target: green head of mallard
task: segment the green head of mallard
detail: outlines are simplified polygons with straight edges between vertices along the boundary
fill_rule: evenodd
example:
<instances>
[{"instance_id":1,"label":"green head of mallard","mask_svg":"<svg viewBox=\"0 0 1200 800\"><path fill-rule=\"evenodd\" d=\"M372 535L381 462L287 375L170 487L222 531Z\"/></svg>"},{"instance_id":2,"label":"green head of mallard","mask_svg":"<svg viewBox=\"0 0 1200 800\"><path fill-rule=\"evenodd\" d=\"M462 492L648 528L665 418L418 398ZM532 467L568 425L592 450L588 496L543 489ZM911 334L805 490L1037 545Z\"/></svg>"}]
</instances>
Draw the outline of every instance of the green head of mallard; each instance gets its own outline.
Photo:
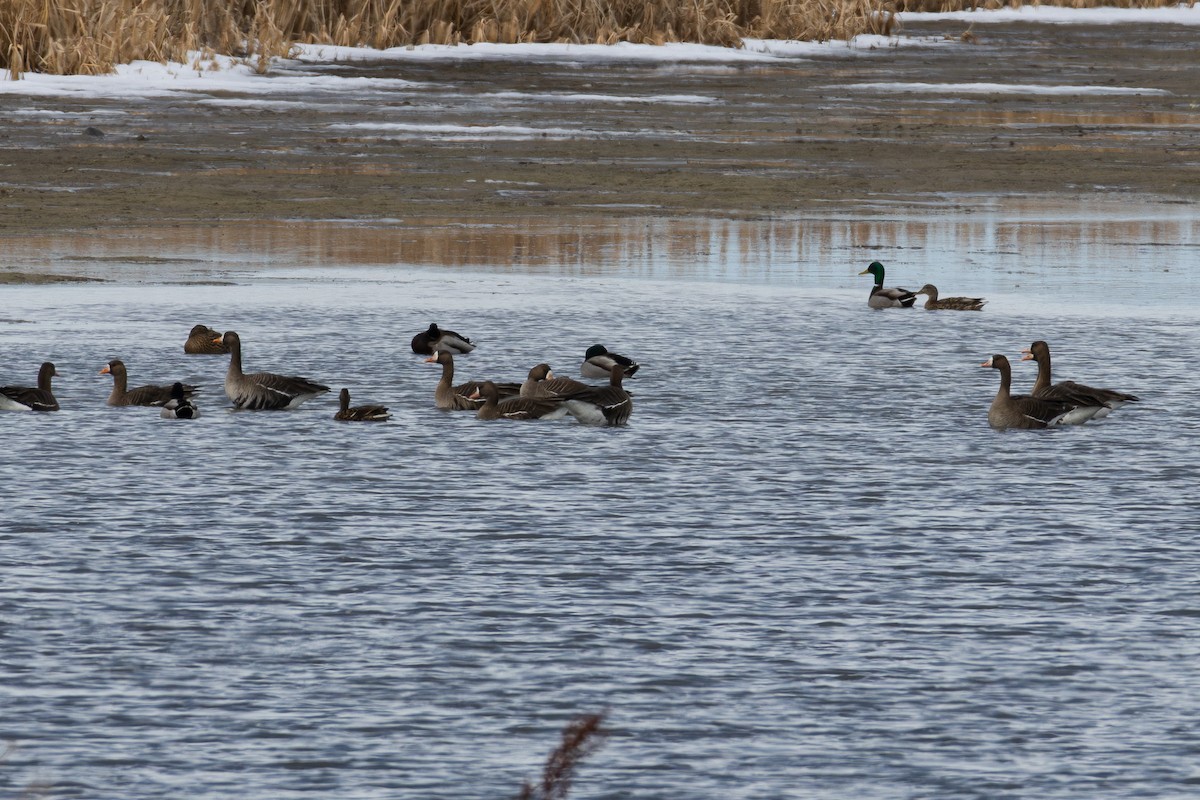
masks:
<instances>
[{"instance_id":1,"label":"green head of mallard","mask_svg":"<svg viewBox=\"0 0 1200 800\"><path fill-rule=\"evenodd\" d=\"M882 285L884 281L884 267L881 262L875 261L870 264L866 269L858 274L861 275L870 274L874 276L876 285Z\"/></svg>"}]
</instances>

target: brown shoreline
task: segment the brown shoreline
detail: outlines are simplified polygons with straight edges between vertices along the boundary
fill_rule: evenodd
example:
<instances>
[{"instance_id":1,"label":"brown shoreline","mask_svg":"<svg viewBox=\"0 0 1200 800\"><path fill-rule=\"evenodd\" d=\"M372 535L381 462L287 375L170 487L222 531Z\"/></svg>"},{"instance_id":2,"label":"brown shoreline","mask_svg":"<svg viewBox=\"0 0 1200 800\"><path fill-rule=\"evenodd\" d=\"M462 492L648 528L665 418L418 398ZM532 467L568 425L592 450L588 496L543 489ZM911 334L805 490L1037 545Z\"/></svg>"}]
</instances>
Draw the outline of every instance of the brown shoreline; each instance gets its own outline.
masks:
<instances>
[{"instance_id":1,"label":"brown shoreline","mask_svg":"<svg viewBox=\"0 0 1200 800\"><path fill-rule=\"evenodd\" d=\"M401 63L341 65L336 74L400 78L428 87L332 106L328 96L316 96L311 107L209 105L228 96L116 100L11 96L8 127L3 136L0 232L6 238L77 232L117 240L143 229L260 220L386 225L394 219L419 230L425 220L615 219L641 217L769 219L832 214L877 215L881 209L957 208L964 213L1005 195L1040 197L1069 207L1085 196L1146 197L1162 202L1194 203L1200 195L1200 88L1193 79L1200 64L1192 29L1169 25L1063 26L1012 24L977 27L979 42L752 66L665 67L630 64ZM946 95L846 90L847 85L883 82L1065 84L1160 89L1170 94L1112 95ZM412 125L512 126L599 131L590 137L468 141L339 126L400 119ZM716 98L711 104L508 102L494 98L500 92L655 96L680 94ZM961 22L907 28L905 36L957 36ZM306 101L306 96L272 95L260 99Z\"/></svg>"}]
</instances>

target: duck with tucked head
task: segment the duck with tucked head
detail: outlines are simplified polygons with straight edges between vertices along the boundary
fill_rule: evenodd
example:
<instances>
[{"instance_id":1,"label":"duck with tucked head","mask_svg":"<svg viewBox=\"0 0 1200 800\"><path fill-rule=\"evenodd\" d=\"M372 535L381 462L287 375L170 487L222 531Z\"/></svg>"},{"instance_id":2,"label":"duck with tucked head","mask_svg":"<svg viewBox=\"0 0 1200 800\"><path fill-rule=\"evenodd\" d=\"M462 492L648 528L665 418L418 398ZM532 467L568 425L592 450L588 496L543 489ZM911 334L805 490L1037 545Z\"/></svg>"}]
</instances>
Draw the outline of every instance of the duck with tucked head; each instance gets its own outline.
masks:
<instances>
[{"instance_id":1,"label":"duck with tucked head","mask_svg":"<svg viewBox=\"0 0 1200 800\"><path fill-rule=\"evenodd\" d=\"M891 308L908 308L913 306L917 297L916 293L900 288L884 288L885 269L881 262L875 261L858 275L864 275L869 274L874 276L874 284L868 298L868 305L872 308L880 309Z\"/></svg>"},{"instance_id":2,"label":"duck with tucked head","mask_svg":"<svg viewBox=\"0 0 1200 800\"><path fill-rule=\"evenodd\" d=\"M219 332L199 323L192 328L184 345L184 354L228 354L228 347L215 341L221 336Z\"/></svg>"},{"instance_id":3,"label":"duck with tucked head","mask_svg":"<svg viewBox=\"0 0 1200 800\"><path fill-rule=\"evenodd\" d=\"M601 379L609 379L613 365L620 365L625 376L633 376L638 370L640 366L637 362L625 356L611 352L602 344L595 344L587 349L581 368L581 375L586 378Z\"/></svg>"},{"instance_id":4,"label":"duck with tucked head","mask_svg":"<svg viewBox=\"0 0 1200 800\"><path fill-rule=\"evenodd\" d=\"M414 336L411 343L411 347L414 353L426 355L442 352L459 355L469 353L475 349L476 345L472 343L470 339L451 330L439 328L436 323L431 323L428 329Z\"/></svg>"},{"instance_id":5,"label":"duck with tucked head","mask_svg":"<svg viewBox=\"0 0 1200 800\"><path fill-rule=\"evenodd\" d=\"M939 299L937 286L926 283L915 293L919 295L924 294L928 298L923 307L927 310L952 310L979 311L987 301L982 298L975 298L958 296Z\"/></svg>"}]
</instances>

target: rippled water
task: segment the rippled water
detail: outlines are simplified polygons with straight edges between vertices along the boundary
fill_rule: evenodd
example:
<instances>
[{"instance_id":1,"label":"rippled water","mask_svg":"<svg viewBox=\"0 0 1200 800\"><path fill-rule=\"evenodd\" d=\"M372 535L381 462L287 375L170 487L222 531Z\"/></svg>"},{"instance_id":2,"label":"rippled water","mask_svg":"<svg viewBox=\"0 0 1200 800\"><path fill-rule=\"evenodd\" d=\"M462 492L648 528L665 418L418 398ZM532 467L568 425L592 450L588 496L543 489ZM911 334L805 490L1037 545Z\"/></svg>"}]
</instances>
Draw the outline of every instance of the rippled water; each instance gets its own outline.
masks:
<instances>
[{"instance_id":1,"label":"rippled water","mask_svg":"<svg viewBox=\"0 0 1200 800\"><path fill-rule=\"evenodd\" d=\"M1197 314L1164 284L1156 295L1134 274L1102 270L1114 249L1091 245L1099 257L1063 283L1049 260L1023 264L1040 297L1006 282L981 315L868 310L864 250L836 265L803 261L764 280L752 255L725 274L661 280L637 276L637 263L608 263L608 275L516 274L480 269L352 268L222 273L231 285L133 283L4 288L3 383L31 381L42 359L57 362L58 415L0 414L5 506L0 527L0 739L10 744L0 769L3 794L89 798L447 798L511 796L539 767L571 714L609 708L612 739L582 767L576 798L1010 798L1185 797L1200 791L1197 494ZM486 423L431 407L437 371L407 350L410 336L433 319L478 338L480 350L460 361L459 375L514 380L542 359L573 375L584 347L598 340L640 359L632 424L618 431L561 423ZM998 375L977 365L995 351L1011 357L1038 337L1051 341L1058 376L1134 392L1144 400L1100 423L1049 432L992 432L985 420ZM226 359L182 356L181 343L194 322L240 331L247 369L307 374L336 390L292 413L227 413L221 387ZM169 423L150 410L105 408L110 379L94 373L113 356L128 363L132 384L187 379L203 385L200 421ZM337 387L395 411L383 426L334 424ZM954 294L982 288L946 247L921 252ZM1195 276L1195 242L1184 237L1165 267ZM1119 275L1143 301L1128 308L1102 286ZM1013 258L984 249L971 256L980 269ZM1016 386L1032 385L1033 366L1016 364ZM889 283L920 283L910 262Z\"/></svg>"}]
</instances>

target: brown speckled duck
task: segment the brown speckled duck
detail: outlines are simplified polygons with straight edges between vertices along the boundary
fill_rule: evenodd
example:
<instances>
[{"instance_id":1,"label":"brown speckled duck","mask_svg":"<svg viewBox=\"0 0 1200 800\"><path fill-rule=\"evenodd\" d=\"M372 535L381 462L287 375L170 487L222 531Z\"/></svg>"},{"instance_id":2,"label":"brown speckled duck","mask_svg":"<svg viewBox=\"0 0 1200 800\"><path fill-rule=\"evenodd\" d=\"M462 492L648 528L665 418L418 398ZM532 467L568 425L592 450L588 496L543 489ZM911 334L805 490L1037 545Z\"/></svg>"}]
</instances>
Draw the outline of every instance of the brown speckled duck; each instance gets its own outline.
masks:
<instances>
[{"instance_id":1,"label":"brown speckled duck","mask_svg":"<svg viewBox=\"0 0 1200 800\"><path fill-rule=\"evenodd\" d=\"M345 421L387 421L391 416L387 407L376 405L365 405L350 407L350 391L346 388L342 388L339 395L339 409L334 415L334 420Z\"/></svg>"},{"instance_id":2,"label":"brown speckled duck","mask_svg":"<svg viewBox=\"0 0 1200 800\"><path fill-rule=\"evenodd\" d=\"M1063 401L1040 398L1027 395L1011 395L1011 366L1007 358L1000 354L996 354L980 365L998 370L1001 376L1000 387L988 411L988 421L990 426L997 429L1015 428L1030 429L1069 424L1081 424L1094 416L1099 411L1099 406L1081 406Z\"/></svg>"},{"instance_id":3,"label":"brown speckled duck","mask_svg":"<svg viewBox=\"0 0 1200 800\"><path fill-rule=\"evenodd\" d=\"M204 325L197 324L191 330L188 338L184 344L184 354L228 354L228 346L218 342L221 333Z\"/></svg>"},{"instance_id":4,"label":"brown speckled duck","mask_svg":"<svg viewBox=\"0 0 1200 800\"><path fill-rule=\"evenodd\" d=\"M329 391L329 387L314 382L304 377L285 376L266 372L243 374L240 338L236 332L228 331L218 340L229 347L230 361L225 380L225 392L237 410L276 410L291 409L314 397Z\"/></svg>"},{"instance_id":5,"label":"brown speckled duck","mask_svg":"<svg viewBox=\"0 0 1200 800\"><path fill-rule=\"evenodd\" d=\"M987 301L982 298L975 298L958 296L939 299L937 286L926 283L915 294L919 295L924 294L928 298L923 307L928 310L952 310L979 311Z\"/></svg>"},{"instance_id":6,"label":"brown speckled duck","mask_svg":"<svg viewBox=\"0 0 1200 800\"><path fill-rule=\"evenodd\" d=\"M37 387L0 386L0 410L15 411L36 411L43 412L58 411L60 407L52 392L51 384L52 378L58 375L54 363L45 362L40 366Z\"/></svg>"},{"instance_id":7,"label":"brown speckled duck","mask_svg":"<svg viewBox=\"0 0 1200 800\"><path fill-rule=\"evenodd\" d=\"M507 419L514 420L557 419L566 416L567 410L560 401L556 400L517 396L507 398L501 401L497 385L491 381L485 381L470 395L474 399L483 399L476 415L478 419L485 420Z\"/></svg>"},{"instance_id":8,"label":"brown speckled duck","mask_svg":"<svg viewBox=\"0 0 1200 800\"><path fill-rule=\"evenodd\" d=\"M101 369L98 374L111 374L113 381L113 388L106 402L110 406L149 406L162 407L172 399L172 385L144 385L131 390L127 389L128 378L126 365L120 359L114 359ZM181 384L185 397L189 398L198 390L194 385Z\"/></svg>"},{"instance_id":9,"label":"brown speckled duck","mask_svg":"<svg viewBox=\"0 0 1200 800\"><path fill-rule=\"evenodd\" d=\"M1079 405L1095 405L1101 407L1095 418L1101 418L1128 402L1136 402L1140 399L1134 395L1103 388L1097 388L1070 381L1051 384L1051 358L1048 343L1041 339L1032 343L1031 347L1023 350L1022 360L1035 360L1038 364L1038 376L1032 392L1033 397L1070 402Z\"/></svg>"}]
</instances>

